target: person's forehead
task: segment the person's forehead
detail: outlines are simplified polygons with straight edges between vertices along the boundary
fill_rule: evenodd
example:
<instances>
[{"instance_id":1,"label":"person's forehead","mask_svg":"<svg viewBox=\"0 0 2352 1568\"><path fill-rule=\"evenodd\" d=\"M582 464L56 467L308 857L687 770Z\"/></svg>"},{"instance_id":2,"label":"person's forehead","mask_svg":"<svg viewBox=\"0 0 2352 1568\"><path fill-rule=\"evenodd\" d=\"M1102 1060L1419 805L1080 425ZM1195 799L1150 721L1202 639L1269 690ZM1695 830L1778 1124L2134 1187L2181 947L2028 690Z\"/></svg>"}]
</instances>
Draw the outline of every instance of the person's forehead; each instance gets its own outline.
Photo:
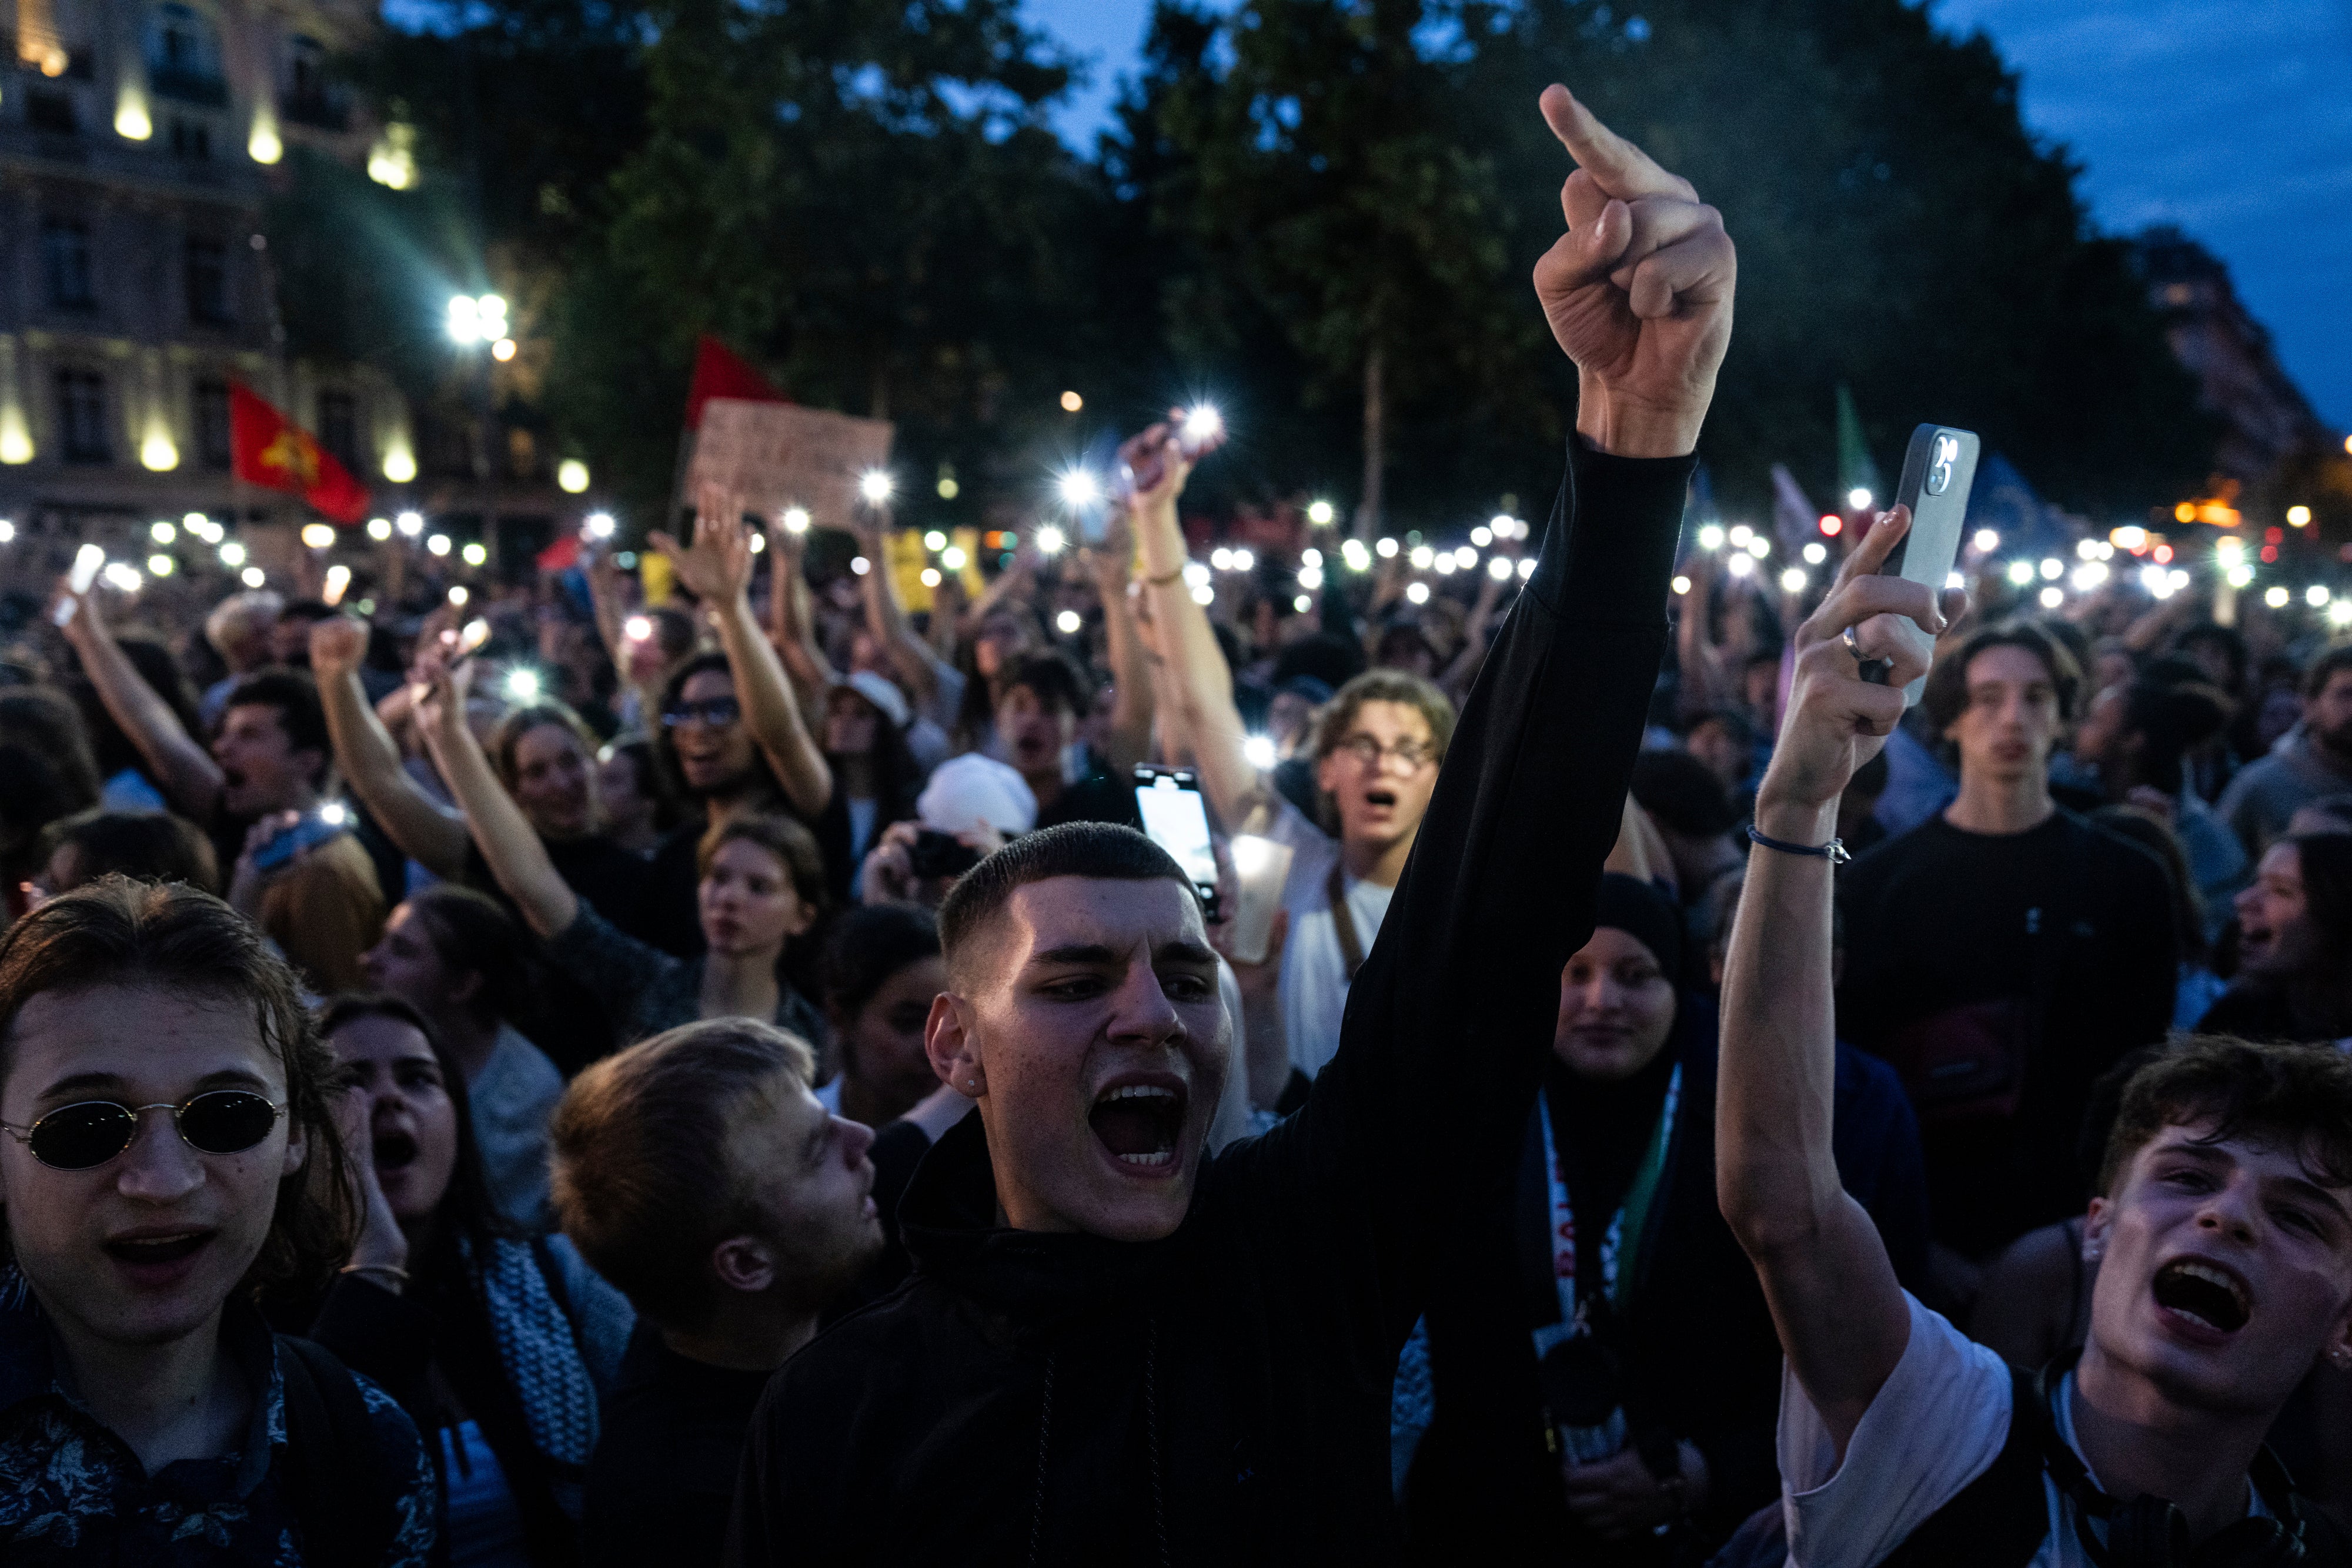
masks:
<instances>
[{"instance_id":1,"label":"person's forehead","mask_svg":"<svg viewBox=\"0 0 2352 1568\"><path fill-rule=\"evenodd\" d=\"M1588 943L1573 956L1591 962L1613 965L1635 957L1654 964L1657 963L1656 956L1643 939L1620 927L1596 926Z\"/></svg>"},{"instance_id":2,"label":"person's forehead","mask_svg":"<svg viewBox=\"0 0 2352 1568\"><path fill-rule=\"evenodd\" d=\"M262 703L241 703L231 706L224 714L221 726L223 733L275 733L282 730L279 710L273 705Z\"/></svg>"},{"instance_id":3,"label":"person's forehead","mask_svg":"<svg viewBox=\"0 0 2352 1568\"><path fill-rule=\"evenodd\" d=\"M2301 883L2300 853L2297 846L2289 842L2280 842L2273 845L2267 850L2258 866L2258 873L2266 879Z\"/></svg>"},{"instance_id":4,"label":"person's forehead","mask_svg":"<svg viewBox=\"0 0 2352 1568\"><path fill-rule=\"evenodd\" d=\"M780 858L764 845L745 838L727 840L712 852L710 863L715 871L722 866L737 874L782 876L787 869Z\"/></svg>"},{"instance_id":5,"label":"person's forehead","mask_svg":"<svg viewBox=\"0 0 2352 1568\"><path fill-rule=\"evenodd\" d=\"M1390 699L1368 699L1359 706L1349 724L1349 731L1407 733L1425 737L1430 732L1430 727L1424 715L1414 706Z\"/></svg>"},{"instance_id":6,"label":"person's forehead","mask_svg":"<svg viewBox=\"0 0 2352 1568\"><path fill-rule=\"evenodd\" d=\"M340 1059L393 1061L407 1059L435 1060L431 1046L422 1032L404 1020L373 1013L351 1019L337 1028L330 1040Z\"/></svg>"},{"instance_id":7,"label":"person's forehead","mask_svg":"<svg viewBox=\"0 0 2352 1568\"><path fill-rule=\"evenodd\" d=\"M62 1080L100 1077L114 1080L126 1091L160 1098L176 1097L202 1078L228 1071L247 1074L277 1090L283 1082L282 1064L263 1037L252 1005L230 995L205 995L152 986L101 986L80 991L41 993L20 1008L6 1034L5 1060L9 1101L41 1094Z\"/></svg>"},{"instance_id":8,"label":"person's forehead","mask_svg":"<svg viewBox=\"0 0 2352 1568\"><path fill-rule=\"evenodd\" d=\"M1117 879L1068 876L1034 881L1015 890L1006 905L1006 917L1014 939L1014 962L1025 962L1031 955L1069 946L1105 946L1118 952L1174 941L1205 939L1195 895L1170 878Z\"/></svg>"},{"instance_id":9,"label":"person's forehead","mask_svg":"<svg viewBox=\"0 0 2352 1568\"><path fill-rule=\"evenodd\" d=\"M690 701L704 701L732 695L734 687L731 675L728 672L716 669L696 671L685 680L680 689L681 695Z\"/></svg>"},{"instance_id":10,"label":"person's forehead","mask_svg":"<svg viewBox=\"0 0 2352 1568\"><path fill-rule=\"evenodd\" d=\"M2052 676L2048 666L2039 655L2024 647L2003 643L1982 649L1970 660L1966 673L1969 685L2050 683Z\"/></svg>"},{"instance_id":11,"label":"person's forehead","mask_svg":"<svg viewBox=\"0 0 2352 1568\"><path fill-rule=\"evenodd\" d=\"M516 747L519 755L526 754L540 760L583 750L578 740L566 725L551 719L531 725L517 738Z\"/></svg>"}]
</instances>

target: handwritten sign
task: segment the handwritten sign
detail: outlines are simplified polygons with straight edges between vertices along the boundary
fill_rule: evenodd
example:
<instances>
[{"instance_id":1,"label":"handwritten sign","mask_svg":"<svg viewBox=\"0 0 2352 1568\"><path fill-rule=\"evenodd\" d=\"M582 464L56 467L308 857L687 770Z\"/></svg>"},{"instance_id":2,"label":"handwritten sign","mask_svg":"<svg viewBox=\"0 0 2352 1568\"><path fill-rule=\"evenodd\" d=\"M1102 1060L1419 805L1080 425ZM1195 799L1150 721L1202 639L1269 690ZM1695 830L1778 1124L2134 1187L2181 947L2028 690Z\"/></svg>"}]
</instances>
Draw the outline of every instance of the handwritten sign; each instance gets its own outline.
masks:
<instances>
[{"instance_id":1,"label":"handwritten sign","mask_svg":"<svg viewBox=\"0 0 2352 1568\"><path fill-rule=\"evenodd\" d=\"M859 476L887 465L895 428L893 423L790 404L715 397L705 404L688 476L688 500L703 482L716 483L740 493L749 510L772 517L793 507L806 508L814 526L846 529L857 512Z\"/></svg>"}]
</instances>

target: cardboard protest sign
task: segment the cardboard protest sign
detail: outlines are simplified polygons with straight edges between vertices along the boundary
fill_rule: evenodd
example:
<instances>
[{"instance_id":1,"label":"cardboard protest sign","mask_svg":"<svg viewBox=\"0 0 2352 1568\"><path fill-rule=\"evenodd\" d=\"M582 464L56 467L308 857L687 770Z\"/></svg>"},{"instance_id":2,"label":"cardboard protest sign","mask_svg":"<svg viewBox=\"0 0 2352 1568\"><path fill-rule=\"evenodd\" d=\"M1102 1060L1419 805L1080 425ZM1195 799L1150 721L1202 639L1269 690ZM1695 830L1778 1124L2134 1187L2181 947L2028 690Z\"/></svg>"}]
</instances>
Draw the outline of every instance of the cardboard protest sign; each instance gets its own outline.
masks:
<instances>
[{"instance_id":1,"label":"cardboard protest sign","mask_svg":"<svg viewBox=\"0 0 2352 1568\"><path fill-rule=\"evenodd\" d=\"M740 492L748 509L771 518L793 507L806 509L814 526L846 529L861 504L856 487L861 474L887 465L895 425L799 405L713 397L702 408L686 492L690 498L703 482L715 483Z\"/></svg>"}]
</instances>

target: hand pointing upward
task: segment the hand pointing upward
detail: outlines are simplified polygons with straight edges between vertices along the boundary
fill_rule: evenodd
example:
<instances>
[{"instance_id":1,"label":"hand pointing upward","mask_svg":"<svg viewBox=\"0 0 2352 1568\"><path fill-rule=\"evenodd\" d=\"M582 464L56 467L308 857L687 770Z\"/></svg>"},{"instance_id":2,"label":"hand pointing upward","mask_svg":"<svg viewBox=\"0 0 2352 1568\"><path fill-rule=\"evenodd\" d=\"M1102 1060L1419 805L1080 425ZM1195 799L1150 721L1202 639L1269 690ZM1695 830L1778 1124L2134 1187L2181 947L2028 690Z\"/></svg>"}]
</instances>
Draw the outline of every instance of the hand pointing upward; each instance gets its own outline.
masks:
<instances>
[{"instance_id":1,"label":"hand pointing upward","mask_svg":"<svg viewBox=\"0 0 2352 1568\"><path fill-rule=\"evenodd\" d=\"M1579 431L1604 451L1642 458L1679 455L1692 451L1729 340L1737 255L1717 210L1699 202L1694 187L1604 126L1563 87L1554 84L1539 99L1547 122L1579 165L1562 186L1561 202L1569 230L1536 265L1533 282L1555 337L1580 371Z\"/></svg>"}]
</instances>

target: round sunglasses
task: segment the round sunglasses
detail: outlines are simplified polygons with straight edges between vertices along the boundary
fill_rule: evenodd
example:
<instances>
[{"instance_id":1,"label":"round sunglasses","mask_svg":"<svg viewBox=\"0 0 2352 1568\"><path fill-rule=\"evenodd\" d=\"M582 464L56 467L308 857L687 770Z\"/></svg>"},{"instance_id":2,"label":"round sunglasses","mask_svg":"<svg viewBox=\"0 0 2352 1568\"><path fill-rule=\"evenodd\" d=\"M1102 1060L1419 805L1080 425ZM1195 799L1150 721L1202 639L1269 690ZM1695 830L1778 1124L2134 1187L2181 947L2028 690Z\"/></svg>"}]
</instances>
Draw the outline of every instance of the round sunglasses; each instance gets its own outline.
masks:
<instances>
[{"instance_id":1,"label":"round sunglasses","mask_svg":"<svg viewBox=\"0 0 2352 1568\"><path fill-rule=\"evenodd\" d=\"M128 1150L137 1134L140 1117L151 1111L169 1111L183 1141L200 1153L223 1155L243 1153L264 1142L288 1106L271 1103L262 1095L240 1090L218 1090L197 1094L183 1103L160 1103L136 1106L108 1101L78 1102L47 1113L26 1128L0 1122L0 1128L25 1144L39 1164L61 1171L84 1171L100 1166Z\"/></svg>"}]
</instances>

